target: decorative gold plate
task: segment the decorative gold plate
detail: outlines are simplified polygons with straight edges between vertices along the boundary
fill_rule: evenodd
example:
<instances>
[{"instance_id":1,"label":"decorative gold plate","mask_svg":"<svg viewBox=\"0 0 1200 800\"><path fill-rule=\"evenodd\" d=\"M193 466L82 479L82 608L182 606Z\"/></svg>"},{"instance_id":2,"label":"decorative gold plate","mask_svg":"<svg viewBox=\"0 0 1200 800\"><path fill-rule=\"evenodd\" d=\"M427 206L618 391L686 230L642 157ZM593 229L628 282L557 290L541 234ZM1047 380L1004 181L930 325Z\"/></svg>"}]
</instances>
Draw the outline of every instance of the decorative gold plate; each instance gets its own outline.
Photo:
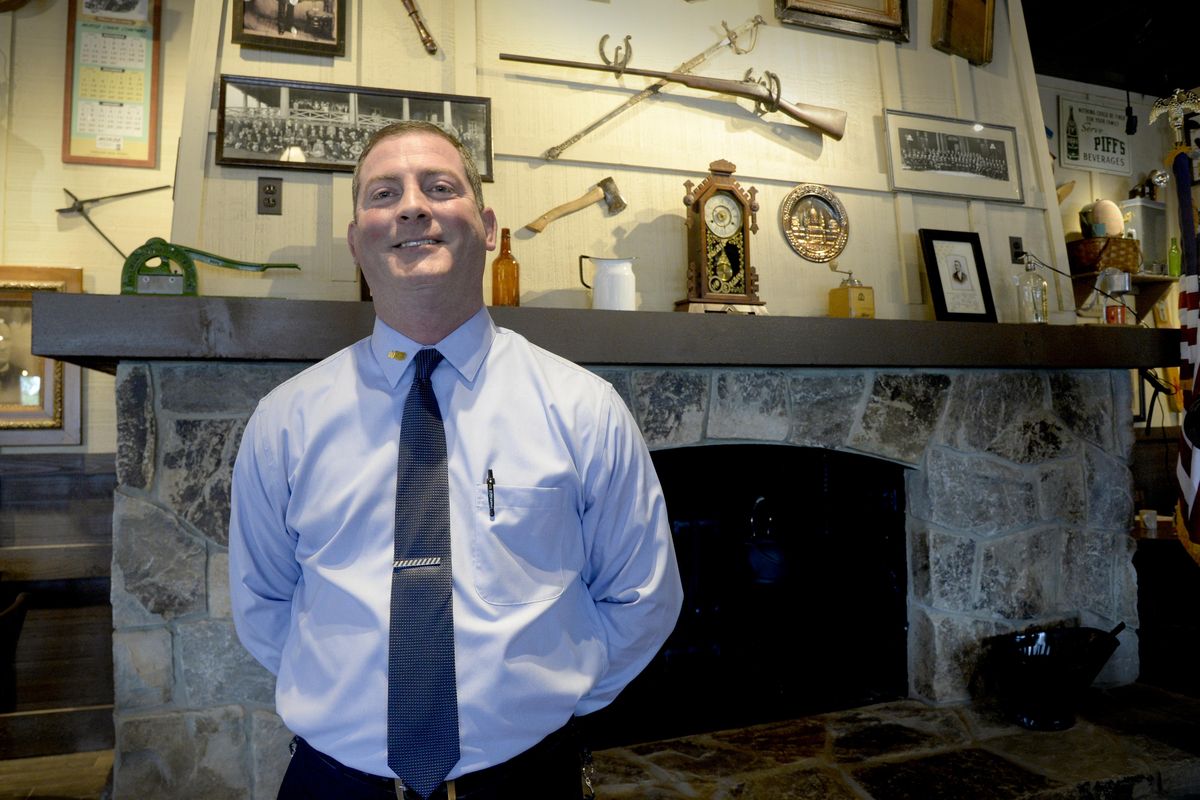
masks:
<instances>
[{"instance_id":1,"label":"decorative gold plate","mask_svg":"<svg viewBox=\"0 0 1200 800\"><path fill-rule=\"evenodd\" d=\"M802 184L793 189L781 204L781 223L784 234L792 249L804 259L815 262L827 262L837 257L845 248L848 238L848 215L841 201L826 187L814 184Z\"/></svg>"}]
</instances>

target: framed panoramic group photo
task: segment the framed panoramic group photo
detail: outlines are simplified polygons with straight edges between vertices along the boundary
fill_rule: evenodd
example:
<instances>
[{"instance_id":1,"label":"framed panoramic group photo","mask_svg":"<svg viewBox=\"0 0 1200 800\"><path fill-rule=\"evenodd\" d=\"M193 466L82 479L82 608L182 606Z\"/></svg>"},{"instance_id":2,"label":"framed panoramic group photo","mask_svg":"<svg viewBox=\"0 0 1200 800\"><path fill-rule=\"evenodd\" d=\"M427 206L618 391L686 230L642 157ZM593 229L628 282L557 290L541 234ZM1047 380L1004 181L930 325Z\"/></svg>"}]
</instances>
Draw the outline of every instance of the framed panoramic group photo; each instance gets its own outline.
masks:
<instances>
[{"instance_id":1,"label":"framed panoramic group photo","mask_svg":"<svg viewBox=\"0 0 1200 800\"><path fill-rule=\"evenodd\" d=\"M421 120L436 123L454 132L473 156L483 181L493 180L490 98L310 83L221 75L215 163L223 165L267 166L290 169L352 172L359 154L374 131L399 120Z\"/></svg>"},{"instance_id":2,"label":"framed panoramic group photo","mask_svg":"<svg viewBox=\"0 0 1200 800\"><path fill-rule=\"evenodd\" d=\"M890 110L884 112L885 149L887 153L890 187L895 190L959 196L1019 203L1024 201L1015 127Z\"/></svg>"},{"instance_id":3,"label":"framed panoramic group photo","mask_svg":"<svg viewBox=\"0 0 1200 800\"><path fill-rule=\"evenodd\" d=\"M332 56L345 56L347 0L234 0L233 9L232 42L247 47L269 50Z\"/></svg>"}]
</instances>

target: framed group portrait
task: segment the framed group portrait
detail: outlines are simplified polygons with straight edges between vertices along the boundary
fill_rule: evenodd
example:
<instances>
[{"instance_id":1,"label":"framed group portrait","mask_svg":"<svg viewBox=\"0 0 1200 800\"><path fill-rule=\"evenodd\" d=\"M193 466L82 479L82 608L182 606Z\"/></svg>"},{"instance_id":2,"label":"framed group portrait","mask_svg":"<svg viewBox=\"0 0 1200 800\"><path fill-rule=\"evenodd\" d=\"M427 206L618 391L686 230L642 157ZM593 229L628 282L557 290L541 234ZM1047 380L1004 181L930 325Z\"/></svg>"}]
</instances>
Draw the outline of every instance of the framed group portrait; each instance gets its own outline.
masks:
<instances>
[{"instance_id":1,"label":"framed group portrait","mask_svg":"<svg viewBox=\"0 0 1200 800\"><path fill-rule=\"evenodd\" d=\"M884 112L885 138L890 183L892 190L940 194L1021 203L1024 199L1015 127L899 111L889 109Z\"/></svg>"},{"instance_id":2,"label":"framed group portrait","mask_svg":"<svg viewBox=\"0 0 1200 800\"><path fill-rule=\"evenodd\" d=\"M347 0L234 0L233 7L232 42L246 47L287 52L334 56L345 56Z\"/></svg>"},{"instance_id":3,"label":"framed group portrait","mask_svg":"<svg viewBox=\"0 0 1200 800\"><path fill-rule=\"evenodd\" d=\"M0 270L0 445L67 445L80 443L80 367L32 354L32 294L37 291L82 292L82 270L73 268L22 267L2 266Z\"/></svg>"},{"instance_id":4,"label":"framed group portrait","mask_svg":"<svg viewBox=\"0 0 1200 800\"><path fill-rule=\"evenodd\" d=\"M374 131L389 124L405 120L419 120L435 123L455 134L472 155L483 181L492 181L491 98L289 81L263 78L221 75L216 150L216 164L322 171L353 171L360 153Z\"/></svg>"}]
</instances>

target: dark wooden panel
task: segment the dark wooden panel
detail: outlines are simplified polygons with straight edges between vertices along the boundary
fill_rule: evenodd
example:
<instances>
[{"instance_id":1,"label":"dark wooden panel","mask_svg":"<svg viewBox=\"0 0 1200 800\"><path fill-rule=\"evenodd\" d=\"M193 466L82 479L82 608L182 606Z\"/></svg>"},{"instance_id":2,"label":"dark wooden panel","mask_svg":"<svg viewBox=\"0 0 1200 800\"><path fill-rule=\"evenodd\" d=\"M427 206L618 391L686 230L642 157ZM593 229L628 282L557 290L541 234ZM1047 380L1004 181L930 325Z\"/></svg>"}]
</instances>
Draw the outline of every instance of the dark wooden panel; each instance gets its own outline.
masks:
<instances>
[{"instance_id":1,"label":"dark wooden panel","mask_svg":"<svg viewBox=\"0 0 1200 800\"><path fill-rule=\"evenodd\" d=\"M16 687L16 711L29 711L113 703L112 627L111 606L102 605L76 608L30 608L19 639L15 661Z\"/></svg>"},{"instance_id":2,"label":"dark wooden panel","mask_svg":"<svg viewBox=\"0 0 1200 800\"><path fill-rule=\"evenodd\" d=\"M5 581L32 581L63 580L110 576L112 545L107 543L0 547L0 562L3 566L3 577Z\"/></svg>"},{"instance_id":3,"label":"dark wooden panel","mask_svg":"<svg viewBox=\"0 0 1200 800\"><path fill-rule=\"evenodd\" d=\"M846 319L586 310L519 307L491 309L496 322L571 360L588 365L627 364L932 367L953 368L1112 368L1168 366L1179 364L1179 331L1136 327L1087 325L1064 326ZM33 351L111 373L122 359L316 361L370 333L374 313L369 303L245 298L189 298L37 293L33 302Z\"/></svg>"},{"instance_id":4,"label":"dark wooden panel","mask_svg":"<svg viewBox=\"0 0 1200 800\"><path fill-rule=\"evenodd\" d=\"M0 759L13 759L65 753L98 751L114 748L113 705L56 709L51 711L19 712L0 715Z\"/></svg>"}]
</instances>

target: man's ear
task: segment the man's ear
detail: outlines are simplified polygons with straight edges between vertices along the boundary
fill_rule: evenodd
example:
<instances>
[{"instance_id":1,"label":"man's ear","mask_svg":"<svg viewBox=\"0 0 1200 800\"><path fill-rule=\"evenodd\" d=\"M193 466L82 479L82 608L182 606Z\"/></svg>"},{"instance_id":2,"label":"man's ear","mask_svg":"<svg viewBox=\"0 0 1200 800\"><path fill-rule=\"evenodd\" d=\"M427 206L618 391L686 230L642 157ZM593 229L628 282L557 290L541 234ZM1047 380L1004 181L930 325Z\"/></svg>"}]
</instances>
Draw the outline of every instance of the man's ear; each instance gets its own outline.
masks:
<instances>
[{"instance_id":1,"label":"man's ear","mask_svg":"<svg viewBox=\"0 0 1200 800\"><path fill-rule=\"evenodd\" d=\"M482 214L482 218L484 225L486 250L489 251L495 250L497 245L497 220L494 211L490 207L483 210Z\"/></svg>"},{"instance_id":2,"label":"man's ear","mask_svg":"<svg viewBox=\"0 0 1200 800\"><path fill-rule=\"evenodd\" d=\"M355 244L355 238L357 230L356 223L353 219L347 224L347 243L356 264L358 263L358 261Z\"/></svg>"}]
</instances>

